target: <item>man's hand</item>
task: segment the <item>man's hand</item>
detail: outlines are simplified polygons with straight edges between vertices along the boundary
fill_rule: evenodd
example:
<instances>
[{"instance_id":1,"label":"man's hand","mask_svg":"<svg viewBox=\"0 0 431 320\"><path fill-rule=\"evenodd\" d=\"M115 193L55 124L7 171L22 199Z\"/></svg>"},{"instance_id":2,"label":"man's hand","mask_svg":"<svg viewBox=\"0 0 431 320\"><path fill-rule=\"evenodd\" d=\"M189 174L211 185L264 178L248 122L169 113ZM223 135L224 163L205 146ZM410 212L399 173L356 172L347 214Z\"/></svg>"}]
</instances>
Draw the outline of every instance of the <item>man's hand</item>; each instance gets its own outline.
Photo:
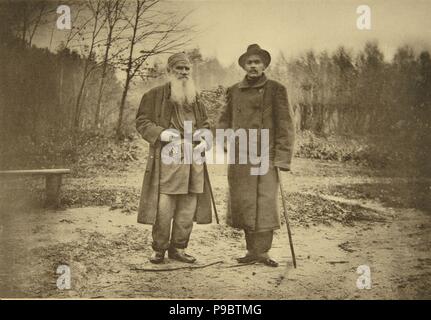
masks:
<instances>
[{"instance_id":1,"label":"man's hand","mask_svg":"<svg viewBox=\"0 0 431 320\"><path fill-rule=\"evenodd\" d=\"M169 142L176 139L180 138L180 136L176 130L167 129L167 130L162 131L162 132L160 135L160 140L165 142Z\"/></svg>"}]
</instances>

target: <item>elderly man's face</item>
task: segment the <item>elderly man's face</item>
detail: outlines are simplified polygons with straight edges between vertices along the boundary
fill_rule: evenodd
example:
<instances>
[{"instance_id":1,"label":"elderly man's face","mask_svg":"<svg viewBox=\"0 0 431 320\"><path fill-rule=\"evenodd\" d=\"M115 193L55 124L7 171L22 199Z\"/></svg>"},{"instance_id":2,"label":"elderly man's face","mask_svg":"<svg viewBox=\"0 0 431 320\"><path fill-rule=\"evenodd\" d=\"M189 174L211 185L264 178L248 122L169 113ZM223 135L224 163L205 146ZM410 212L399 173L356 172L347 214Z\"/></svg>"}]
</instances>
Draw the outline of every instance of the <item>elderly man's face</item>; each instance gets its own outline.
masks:
<instances>
[{"instance_id":1,"label":"elderly man's face","mask_svg":"<svg viewBox=\"0 0 431 320\"><path fill-rule=\"evenodd\" d=\"M260 56L258 55L250 55L246 60L244 66L245 71L247 72L247 76L250 78L255 78L260 77L265 69L265 66Z\"/></svg>"},{"instance_id":2,"label":"elderly man's face","mask_svg":"<svg viewBox=\"0 0 431 320\"><path fill-rule=\"evenodd\" d=\"M190 78L191 70L191 65L185 62L179 62L175 64L172 69L169 70L169 73L173 74L178 80L187 80Z\"/></svg>"}]
</instances>

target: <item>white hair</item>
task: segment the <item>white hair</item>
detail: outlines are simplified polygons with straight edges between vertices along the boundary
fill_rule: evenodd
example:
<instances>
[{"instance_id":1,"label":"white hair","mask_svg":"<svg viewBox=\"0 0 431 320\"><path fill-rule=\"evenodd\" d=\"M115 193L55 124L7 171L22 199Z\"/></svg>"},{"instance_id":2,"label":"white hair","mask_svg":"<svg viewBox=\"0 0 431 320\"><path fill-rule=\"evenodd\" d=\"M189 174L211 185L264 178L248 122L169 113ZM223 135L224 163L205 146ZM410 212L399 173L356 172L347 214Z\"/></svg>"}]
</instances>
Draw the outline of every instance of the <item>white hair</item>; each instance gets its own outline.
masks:
<instances>
[{"instance_id":1,"label":"white hair","mask_svg":"<svg viewBox=\"0 0 431 320\"><path fill-rule=\"evenodd\" d=\"M197 90L191 77L187 79L177 79L174 74L169 74L169 80L171 84L171 95L170 99L173 101L178 103L182 105L186 103L190 104L194 102L197 94Z\"/></svg>"}]
</instances>

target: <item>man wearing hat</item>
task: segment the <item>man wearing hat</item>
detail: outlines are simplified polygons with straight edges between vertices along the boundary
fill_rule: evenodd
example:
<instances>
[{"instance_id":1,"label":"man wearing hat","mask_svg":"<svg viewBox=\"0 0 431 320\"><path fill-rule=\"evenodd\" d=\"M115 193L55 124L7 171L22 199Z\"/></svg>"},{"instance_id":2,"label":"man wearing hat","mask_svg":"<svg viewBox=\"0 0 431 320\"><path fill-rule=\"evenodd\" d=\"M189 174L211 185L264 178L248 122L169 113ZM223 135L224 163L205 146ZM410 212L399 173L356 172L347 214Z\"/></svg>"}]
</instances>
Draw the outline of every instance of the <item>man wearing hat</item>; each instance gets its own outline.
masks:
<instances>
[{"instance_id":1,"label":"man wearing hat","mask_svg":"<svg viewBox=\"0 0 431 320\"><path fill-rule=\"evenodd\" d=\"M228 165L229 202L227 217L227 221L230 226L244 230L247 252L245 256L237 259L239 263L261 262L269 266L275 267L279 264L270 257L268 253L272 245L273 231L280 228L278 204L278 187L277 168L282 171L289 171L292 157L295 134L293 112L288 102L287 91L283 85L266 77L264 71L270 63L271 57L268 51L261 49L258 44L253 44L248 47L246 52L240 56L238 63L246 72L245 79L227 89L227 102L221 114L217 128L246 129L267 129L269 133L269 151L267 155L269 159L269 170L263 175L251 175L250 170L254 165L250 163L242 164L237 163Z\"/></svg>"},{"instance_id":2,"label":"man wearing hat","mask_svg":"<svg viewBox=\"0 0 431 320\"><path fill-rule=\"evenodd\" d=\"M183 162L166 163L161 153L163 148L172 140L179 141L181 146L185 145L184 134L186 121L192 124L193 133L198 129L209 128L207 113L198 96L191 75L192 65L185 53L178 53L169 57L167 71L169 81L165 84L152 89L143 95L136 118L136 129L149 144L149 151L138 212L138 223L152 224L152 248L154 252L150 259L151 263L163 263L166 250L169 258L188 263L193 263L196 259L185 252L189 241L194 221L202 224L211 223L211 201L208 182L205 180L204 165L193 162L189 164ZM207 148L208 144L203 140L192 144L193 152L203 153ZM184 160L184 148L180 151ZM176 152L174 147L170 152Z\"/></svg>"}]
</instances>

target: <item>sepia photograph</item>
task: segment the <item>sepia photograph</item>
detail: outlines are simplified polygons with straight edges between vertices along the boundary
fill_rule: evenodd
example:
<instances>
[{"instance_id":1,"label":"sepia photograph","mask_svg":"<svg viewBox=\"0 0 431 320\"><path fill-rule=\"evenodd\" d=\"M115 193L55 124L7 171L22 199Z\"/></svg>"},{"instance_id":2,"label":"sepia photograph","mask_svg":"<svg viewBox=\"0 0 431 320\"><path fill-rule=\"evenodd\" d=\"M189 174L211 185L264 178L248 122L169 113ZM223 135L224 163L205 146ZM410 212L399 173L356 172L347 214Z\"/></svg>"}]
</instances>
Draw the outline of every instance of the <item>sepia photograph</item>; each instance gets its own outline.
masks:
<instances>
[{"instance_id":1,"label":"sepia photograph","mask_svg":"<svg viewBox=\"0 0 431 320\"><path fill-rule=\"evenodd\" d=\"M166 315L259 315L262 311L255 300L431 300L431 0L73 0L0 0L0 299L112 299L173 300ZM182 300L244 300L240 305L219 304L210 310L173 303Z\"/></svg>"}]
</instances>

